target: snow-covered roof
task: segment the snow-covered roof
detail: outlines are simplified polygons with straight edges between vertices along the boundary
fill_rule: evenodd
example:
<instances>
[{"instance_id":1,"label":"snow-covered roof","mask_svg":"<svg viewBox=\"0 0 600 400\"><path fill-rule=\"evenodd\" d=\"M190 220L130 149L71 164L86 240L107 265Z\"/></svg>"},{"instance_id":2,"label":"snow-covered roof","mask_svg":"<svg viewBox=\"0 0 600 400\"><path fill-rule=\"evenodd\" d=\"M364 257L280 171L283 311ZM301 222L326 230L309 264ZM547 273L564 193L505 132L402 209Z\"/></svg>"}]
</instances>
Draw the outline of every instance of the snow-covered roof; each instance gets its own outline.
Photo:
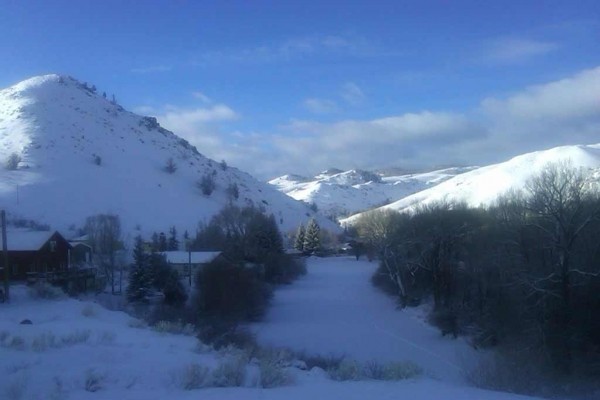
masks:
<instances>
[{"instance_id":1,"label":"snow-covered roof","mask_svg":"<svg viewBox=\"0 0 600 400\"><path fill-rule=\"evenodd\" d=\"M188 264L190 261L190 252L182 251L168 251L160 253L166 257L166 261L172 264ZM215 251L211 252L191 252L191 264L203 264L211 262L222 253L219 251Z\"/></svg>"},{"instance_id":2,"label":"snow-covered roof","mask_svg":"<svg viewBox=\"0 0 600 400\"><path fill-rule=\"evenodd\" d=\"M7 231L7 247L9 251L35 251L40 249L51 237L56 231Z\"/></svg>"}]
</instances>

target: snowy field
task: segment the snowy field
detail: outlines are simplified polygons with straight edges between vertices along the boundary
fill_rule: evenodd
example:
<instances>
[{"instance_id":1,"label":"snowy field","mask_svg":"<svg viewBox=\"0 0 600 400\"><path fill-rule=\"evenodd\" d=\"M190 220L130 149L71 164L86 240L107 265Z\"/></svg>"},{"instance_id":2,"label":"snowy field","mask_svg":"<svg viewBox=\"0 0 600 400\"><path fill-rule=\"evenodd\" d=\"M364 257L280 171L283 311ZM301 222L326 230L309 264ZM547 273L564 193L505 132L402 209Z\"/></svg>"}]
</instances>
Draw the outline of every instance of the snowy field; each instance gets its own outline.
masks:
<instances>
[{"instance_id":1,"label":"snowy field","mask_svg":"<svg viewBox=\"0 0 600 400\"><path fill-rule=\"evenodd\" d=\"M376 262L357 261L352 257L312 258L308 264L309 274L294 284L277 290L274 304L264 323L258 324L255 329L259 342L270 345L288 347L311 354L347 356L349 358L364 362L375 360L382 362L403 361L412 361L421 366L429 377L445 381L460 382L462 378L462 368L468 366L475 356L473 349L460 339L456 340L450 336L442 337L439 330L425 322L422 309L397 309L392 298L384 294L371 284L370 279L377 266Z\"/></svg>"},{"instance_id":2,"label":"snowy field","mask_svg":"<svg viewBox=\"0 0 600 400\"><path fill-rule=\"evenodd\" d=\"M338 382L330 380L322 370L305 371L290 367L288 371L294 380L286 386L268 389L258 387L258 367L251 362L246 367L247 374L241 387L185 390L182 383L186 368L195 363L213 371L233 357L233 353L220 353L199 345L195 337L155 332L124 313L106 310L94 302L71 299L45 300L31 298L24 287L15 288L11 304L0 304L0 400L57 399L306 399L473 399L512 400L524 397L469 388L461 379L460 371L470 350L462 341L441 337L437 331L424 323L418 311L396 311L393 301L370 286L369 278L375 264L345 258L309 259L309 274L297 282L276 292L273 307L264 323L253 326L261 343L285 346L315 354L342 354L363 361L413 360L425 370L421 377L397 382L366 381ZM31 319L32 325L19 324L23 319Z\"/></svg>"}]
</instances>

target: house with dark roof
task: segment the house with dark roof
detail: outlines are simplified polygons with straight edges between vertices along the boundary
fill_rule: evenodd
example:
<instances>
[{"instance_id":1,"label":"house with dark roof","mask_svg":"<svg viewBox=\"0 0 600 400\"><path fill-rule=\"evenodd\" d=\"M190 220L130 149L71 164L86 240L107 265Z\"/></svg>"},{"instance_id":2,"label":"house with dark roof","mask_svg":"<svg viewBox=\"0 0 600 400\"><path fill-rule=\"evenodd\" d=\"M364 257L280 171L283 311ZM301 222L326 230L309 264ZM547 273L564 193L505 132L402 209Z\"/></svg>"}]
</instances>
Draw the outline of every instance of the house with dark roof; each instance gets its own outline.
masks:
<instances>
[{"instance_id":1,"label":"house with dark roof","mask_svg":"<svg viewBox=\"0 0 600 400\"><path fill-rule=\"evenodd\" d=\"M36 274L67 271L69 268L69 258L72 247L66 239L58 231L7 231L6 237L7 241L8 258L9 272L11 280L25 280L29 275Z\"/></svg>"}]
</instances>

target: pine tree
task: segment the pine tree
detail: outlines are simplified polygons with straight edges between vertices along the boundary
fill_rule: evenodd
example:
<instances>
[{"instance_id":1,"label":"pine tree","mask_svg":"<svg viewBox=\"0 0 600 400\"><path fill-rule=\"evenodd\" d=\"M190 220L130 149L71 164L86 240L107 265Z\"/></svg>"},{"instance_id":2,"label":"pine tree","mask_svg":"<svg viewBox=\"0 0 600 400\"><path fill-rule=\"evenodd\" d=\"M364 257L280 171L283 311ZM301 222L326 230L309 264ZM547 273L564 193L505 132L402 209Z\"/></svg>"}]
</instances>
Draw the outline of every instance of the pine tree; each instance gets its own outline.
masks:
<instances>
[{"instance_id":1,"label":"pine tree","mask_svg":"<svg viewBox=\"0 0 600 400\"><path fill-rule=\"evenodd\" d=\"M169 237L167 246L167 250L170 251L177 251L179 248L179 242L177 238L177 232L175 226L174 226L170 228L169 233Z\"/></svg>"},{"instance_id":2,"label":"pine tree","mask_svg":"<svg viewBox=\"0 0 600 400\"><path fill-rule=\"evenodd\" d=\"M159 234L158 241L158 251L161 252L167 251L168 246L167 244L167 240L166 236L164 232L162 232Z\"/></svg>"},{"instance_id":3,"label":"pine tree","mask_svg":"<svg viewBox=\"0 0 600 400\"><path fill-rule=\"evenodd\" d=\"M151 239L152 241L152 252L158 252L160 247L159 238L159 236L157 232L154 232L152 235Z\"/></svg>"},{"instance_id":4,"label":"pine tree","mask_svg":"<svg viewBox=\"0 0 600 400\"><path fill-rule=\"evenodd\" d=\"M320 228L318 224L315 219L311 219L308 223L306 228L304 242L303 251L307 254L314 254L318 250L319 250L321 245L320 240Z\"/></svg>"},{"instance_id":5,"label":"pine tree","mask_svg":"<svg viewBox=\"0 0 600 400\"><path fill-rule=\"evenodd\" d=\"M302 252L304 251L305 230L303 223L298 228L295 239L294 246L295 249Z\"/></svg>"},{"instance_id":6,"label":"pine tree","mask_svg":"<svg viewBox=\"0 0 600 400\"><path fill-rule=\"evenodd\" d=\"M135 240L135 244L133 252L134 262L131 266L129 277L129 284L127 290L127 297L130 302L145 301L152 290L153 280L152 274L148 264L148 256L144 251L142 238L138 235Z\"/></svg>"}]
</instances>

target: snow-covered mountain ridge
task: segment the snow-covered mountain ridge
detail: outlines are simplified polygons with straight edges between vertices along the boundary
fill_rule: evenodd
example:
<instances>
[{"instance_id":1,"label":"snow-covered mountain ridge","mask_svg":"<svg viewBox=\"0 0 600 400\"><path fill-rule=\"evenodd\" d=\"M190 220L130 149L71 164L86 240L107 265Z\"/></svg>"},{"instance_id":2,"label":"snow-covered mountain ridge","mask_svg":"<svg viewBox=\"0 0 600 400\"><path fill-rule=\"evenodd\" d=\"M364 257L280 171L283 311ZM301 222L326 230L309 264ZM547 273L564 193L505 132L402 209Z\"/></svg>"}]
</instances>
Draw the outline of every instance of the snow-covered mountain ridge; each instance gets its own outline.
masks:
<instances>
[{"instance_id":1,"label":"snow-covered mountain ridge","mask_svg":"<svg viewBox=\"0 0 600 400\"><path fill-rule=\"evenodd\" d=\"M470 206L475 207L492 205L500 196L513 189L523 189L529 180L540 173L550 163L564 162L575 168L581 168L586 174L590 184L597 185L600 180L600 143L591 145L579 145L563 146L541 151L532 152L517 156L505 162L476 169L456 176L438 185L398 200L380 208L401 211L411 211L420 206L438 202L464 202ZM351 223L361 215L357 214L342 221L342 224Z\"/></svg>"},{"instance_id":2,"label":"snow-covered mountain ridge","mask_svg":"<svg viewBox=\"0 0 600 400\"><path fill-rule=\"evenodd\" d=\"M273 179L269 183L296 200L300 200L310 204L315 204L322 213L336 217L347 215L366 210L397 200L440 183L457 175L471 170L476 167L455 167L435 171L391 176L385 176L371 171L355 170L342 171L337 169L332 169L324 171L312 178L303 177L298 175L286 175Z\"/></svg>"},{"instance_id":3,"label":"snow-covered mountain ridge","mask_svg":"<svg viewBox=\"0 0 600 400\"><path fill-rule=\"evenodd\" d=\"M258 181L248 174L205 157L186 141L160 126L154 118L139 116L126 110L70 76L47 75L32 78L0 91L0 162L4 163L13 153L21 157L16 170L0 168L0 207L8 211L9 217L30 219L62 230L82 226L87 216L99 213L114 213L121 217L124 232L128 234L148 234L153 231L163 231L172 226L194 232L199 222L208 220L230 201L237 205L255 205L274 215L283 231L291 230L316 214L304 204L291 199L267 184ZM205 176L210 176L216 184L214 192L206 196L197 184ZM316 215L322 226L334 230L339 228L327 219ZM169 173L165 168L169 159L173 159L176 170ZM237 200L227 188L238 187L239 195Z\"/></svg>"}]
</instances>

